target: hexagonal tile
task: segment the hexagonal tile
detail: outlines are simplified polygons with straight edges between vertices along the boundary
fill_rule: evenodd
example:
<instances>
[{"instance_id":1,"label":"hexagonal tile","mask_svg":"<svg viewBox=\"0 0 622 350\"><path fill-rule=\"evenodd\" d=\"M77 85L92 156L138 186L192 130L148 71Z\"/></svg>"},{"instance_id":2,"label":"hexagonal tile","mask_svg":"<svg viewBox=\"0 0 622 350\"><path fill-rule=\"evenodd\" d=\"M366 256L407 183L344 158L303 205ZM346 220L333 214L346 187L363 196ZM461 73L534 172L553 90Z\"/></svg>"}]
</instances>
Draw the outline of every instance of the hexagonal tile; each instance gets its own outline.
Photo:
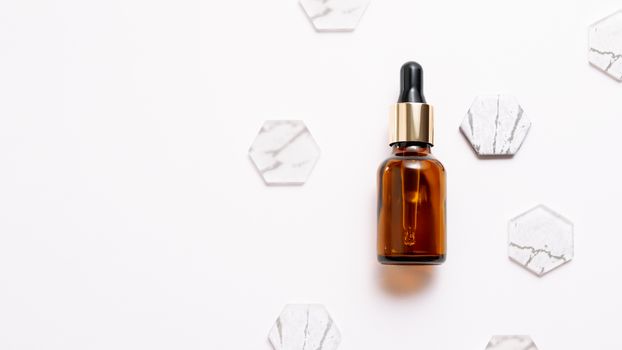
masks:
<instances>
[{"instance_id":1,"label":"hexagonal tile","mask_svg":"<svg viewBox=\"0 0 622 350\"><path fill-rule=\"evenodd\" d=\"M300 4L317 31L353 31L358 24L370 1L371 0L300 0Z\"/></svg>"},{"instance_id":2,"label":"hexagonal tile","mask_svg":"<svg viewBox=\"0 0 622 350\"><path fill-rule=\"evenodd\" d=\"M538 349L533 341L529 336L525 335L496 335L498 336L493 336L486 347L486 350L538 350Z\"/></svg>"},{"instance_id":3,"label":"hexagonal tile","mask_svg":"<svg viewBox=\"0 0 622 350\"><path fill-rule=\"evenodd\" d=\"M618 81L622 81L622 9L601 20L593 24L589 30L589 44L588 59L591 64L604 72Z\"/></svg>"},{"instance_id":4,"label":"hexagonal tile","mask_svg":"<svg viewBox=\"0 0 622 350\"><path fill-rule=\"evenodd\" d=\"M249 150L249 156L267 185L299 185L305 183L313 168L320 154L319 148L304 123L299 120L271 120L265 121Z\"/></svg>"},{"instance_id":5,"label":"hexagonal tile","mask_svg":"<svg viewBox=\"0 0 622 350\"><path fill-rule=\"evenodd\" d=\"M512 156L519 150L531 126L530 120L525 116L522 108L513 96L505 95L483 95L476 98L469 109L461 125L460 129L472 146L476 153L480 156Z\"/></svg>"},{"instance_id":6,"label":"hexagonal tile","mask_svg":"<svg viewBox=\"0 0 622 350\"><path fill-rule=\"evenodd\" d=\"M573 230L573 225L570 221L543 205L540 205L513 219L509 222L508 235L508 254L511 259L540 277L574 258Z\"/></svg>"},{"instance_id":7,"label":"hexagonal tile","mask_svg":"<svg viewBox=\"0 0 622 350\"><path fill-rule=\"evenodd\" d=\"M290 304L285 307L276 321L269 334L269 340L275 350L333 350L337 349L341 340L341 335L335 324L326 309L323 305L307 304Z\"/></svg>"}]
</instances>

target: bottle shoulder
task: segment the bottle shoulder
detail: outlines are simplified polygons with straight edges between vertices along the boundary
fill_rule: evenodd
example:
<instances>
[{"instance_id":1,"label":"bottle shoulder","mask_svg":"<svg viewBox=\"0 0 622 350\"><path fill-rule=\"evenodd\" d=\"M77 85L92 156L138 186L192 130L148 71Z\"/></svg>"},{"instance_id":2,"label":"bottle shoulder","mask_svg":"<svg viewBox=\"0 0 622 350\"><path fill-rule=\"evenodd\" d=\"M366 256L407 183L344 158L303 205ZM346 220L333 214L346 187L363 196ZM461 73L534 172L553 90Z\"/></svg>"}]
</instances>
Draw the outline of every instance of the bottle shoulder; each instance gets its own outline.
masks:
<instances>
[{"instance_id":1,"label":"bottle shoulder","mask_svg":"<svg viewBox=\"0 0 622 350\"><path fill-rule=\"evenodd\" d=\"M445 173L445 166L436 158L431 153L426 155L392 155L383 161L380 165L379 172L385 172L403 168L416 168L423 170L429 169L430 170L434 169L442 173Z\"/></svg>"}]
</instances>

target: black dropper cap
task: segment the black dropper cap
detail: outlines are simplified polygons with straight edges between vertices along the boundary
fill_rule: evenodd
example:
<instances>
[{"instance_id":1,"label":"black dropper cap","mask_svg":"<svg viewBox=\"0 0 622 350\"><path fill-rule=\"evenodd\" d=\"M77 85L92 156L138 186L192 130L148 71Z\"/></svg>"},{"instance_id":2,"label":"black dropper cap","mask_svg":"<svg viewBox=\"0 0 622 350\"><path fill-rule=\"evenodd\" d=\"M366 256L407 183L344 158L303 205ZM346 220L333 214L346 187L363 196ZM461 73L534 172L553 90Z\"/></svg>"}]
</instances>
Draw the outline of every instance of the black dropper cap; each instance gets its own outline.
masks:
<instances>
[{"instance_id":1,"label":"black dropper cap","mask_svg":"<svg viewBox=\"0 0 622 350\"><path fill-rule=\"evenodd\" d=\"M427 103L423 94L423 68L416 62L412 61L404 64L401 68L401 84L400 95L397 103Z\"/></svg>"}]
</instances>

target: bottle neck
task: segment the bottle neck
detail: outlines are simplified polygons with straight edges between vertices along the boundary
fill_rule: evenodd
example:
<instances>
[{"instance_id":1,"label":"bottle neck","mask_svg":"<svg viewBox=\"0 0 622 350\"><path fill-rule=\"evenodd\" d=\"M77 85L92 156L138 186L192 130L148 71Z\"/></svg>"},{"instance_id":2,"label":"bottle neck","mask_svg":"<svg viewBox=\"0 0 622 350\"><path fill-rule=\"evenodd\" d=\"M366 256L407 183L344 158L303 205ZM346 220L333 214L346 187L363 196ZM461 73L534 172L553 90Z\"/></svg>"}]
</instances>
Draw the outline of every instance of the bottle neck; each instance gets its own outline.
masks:
<instances>
[{"instance_id":1,"label":"bottle neck","mask_svg":"<svg viewBox=\"0 0 622 350\"><path fill-rule=\"evenodd\" d=\"M392 150L392 154L398 156L425 156L431 154L431 145L427 143L419 142L398 142L391 144Z\"/></svg>"}]
</instances>

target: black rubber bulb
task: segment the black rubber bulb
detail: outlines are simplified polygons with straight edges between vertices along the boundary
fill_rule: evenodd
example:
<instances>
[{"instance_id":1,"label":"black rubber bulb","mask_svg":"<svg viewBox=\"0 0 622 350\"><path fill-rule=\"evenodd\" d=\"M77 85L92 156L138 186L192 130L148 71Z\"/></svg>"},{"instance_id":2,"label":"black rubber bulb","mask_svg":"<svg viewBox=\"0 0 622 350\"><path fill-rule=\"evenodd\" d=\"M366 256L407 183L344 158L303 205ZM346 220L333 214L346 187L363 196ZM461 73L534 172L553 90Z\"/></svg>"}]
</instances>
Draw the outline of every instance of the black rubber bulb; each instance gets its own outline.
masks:
<instances>
[{"instance_id":1,"label":"black rubber bulb","mask_svg":"<svg viewBox=\"0 0 622 350\"><path fill-rule=\"evenodd\" d=\"M404 103L408 102L413 103L426 103L426 101L423 92L423 68L416 62L412 61L404 64L401 69L401 86L399 100L398 98L398 103Z\"/></svg>"}]
</instances>

